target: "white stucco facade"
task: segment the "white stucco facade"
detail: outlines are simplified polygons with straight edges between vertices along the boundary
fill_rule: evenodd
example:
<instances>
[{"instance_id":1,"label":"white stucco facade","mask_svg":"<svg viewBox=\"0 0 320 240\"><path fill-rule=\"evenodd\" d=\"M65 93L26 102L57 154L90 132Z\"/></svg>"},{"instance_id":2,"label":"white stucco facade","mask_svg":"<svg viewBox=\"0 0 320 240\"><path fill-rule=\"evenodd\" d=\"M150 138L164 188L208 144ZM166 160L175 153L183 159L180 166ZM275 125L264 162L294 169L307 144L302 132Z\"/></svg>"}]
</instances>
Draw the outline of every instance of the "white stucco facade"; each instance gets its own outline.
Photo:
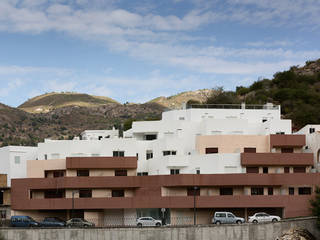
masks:
<instances>
[{"instance_id":1,"label":"white stucco facade","mask_svg":"<svg viewBox=\"0 0 320 240\"><path fill-rule=\"evenodd\" d=\"M0 169L0 173L3 174L7 174L7 181L9 188L11 185L11 179L18 178L25 178L27 177L26 170L26 161L36 159L37 155L37 147L33 147L13 146L6 146L8 147L4 147L0 148L0 162L1 160Z\"/></svg>"}]
</instances>

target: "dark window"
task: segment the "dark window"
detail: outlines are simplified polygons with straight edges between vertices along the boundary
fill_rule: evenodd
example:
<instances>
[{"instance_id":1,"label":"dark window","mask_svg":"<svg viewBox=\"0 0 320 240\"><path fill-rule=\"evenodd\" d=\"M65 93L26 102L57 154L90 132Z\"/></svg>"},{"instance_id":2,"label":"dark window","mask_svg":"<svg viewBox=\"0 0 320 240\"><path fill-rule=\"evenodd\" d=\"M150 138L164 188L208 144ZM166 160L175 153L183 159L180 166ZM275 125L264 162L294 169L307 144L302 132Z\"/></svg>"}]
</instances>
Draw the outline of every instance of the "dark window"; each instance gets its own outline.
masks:
<instances>
[{"instance_id":1,"label":"dark window","mask_svg":"<svg viewBox=\"0 0 320 240\"><path fill-rule=\"evenodd\" d=\"M124 190L112 190L112 197L124 197Z\"/></svg>"},{"instance_id":2,"label":"dark window","mask_svg":"<svg viewBox=\"0 0 320 240\"><path fill-rule=\"evenodd\" d=\"M92 196L92 190L90 189L80 189L79 192L79 198L91 198Z\"/></svg>"},{"instance_id":3,"label":"dark window","mask_svg":"<svg viewBox=\"0 0 320 240\"><path fill-rule=\"evenodd\" d=\"M218 153L218 148L216 147L212 147L210 148L206 148L206 154L213 154Z\"/></svg>"},{"instance_id":4,"label":"dark window","mask_svg":"<svg viewBox=\"0 0 320 240\"><path fill-rule=\"evenodd\" d=\"M289 187L288 191L289 189L289 195L294 195L294 188L293 187Z\"/></svg>"},{"instance_id":5,"label":"dark window","mask_svg":"<svg viewBox=\"0 0 320 240\"><path fill-rule=\"evenodd\" d=\"M143 173L139 172L138 171L137 176L142 176L142 174Z\"/></svg>"},{"instance_id":6,"label":"dark window","mask_svg":"<svg viewBox=\"0 0 320 240\"><path fill-rule=\"evenodd\" d=\"M153 158L153 152L151 151L147 151L146 154L146 158L147 160Z\"/></svg>"},{"instance_id":7,"label":"dark window","mask_svg":"<svg viewBox=\"0 0 320 240\"><path fill-rule=\"evenodd\" d=\"M115 170L115 176L127 176L127 170Z\"/></svg>"},{"instance_id":8,"label":"dark window","mask_svg":"<svg viewBox=\"0 0 320 240\"><path fill-rule=\"evenodd\" d=\"M155 134L147 134L149 135L145 135L145 140L153 140L157 139L157 135Z\"/></svg>"},{"instance_id":9,"label":"dark window","mask_svg":"<svg viewBox=\"0 0 320 240\"><path fill-rule=\"evenodd\" d=\"M200 169L197 169L196 172L196 174L200 174Z\"/></svg>"},{"instance_id":10,"label":"dark window","mask_svg":"<svg viewBox=\"0 0 320 240\"><path fill-rule=\"evenodd\" d=\"M284 135L286 133L284 132L276 132L276 134Z\"/></svg>"},{"instance_id":11,"label":"dark window","mask_svg":"<svg viewBox=\"0 0 320 240\"><path fill-rule=\"evenodd\" d=\"M175 175L179 174L179 169L171 169L170 172L171 175Z\"/></svg>"},{"instance_id":12,"label":"dark window","mask_svg":"<svg viewBox=\"0 0 320 240\"><path fill-rule=\"evenodd\" d=\"M113 157L124 157L124 151L113 151Z\"/></svg>"},{"instance_id":13,"label":"dark window","mask_svg":"<svg viewBox=\"0 0 320 240\"><path fill-rule=\"evenodd\" d=\"M3 203L3 191L0 190L0 205L4 204Z\"/></svg>"},{"instance_id":14,"label":"dark window","mask_svg":"<svg viewBox=\"0 0 320 240\"><path fill-rule=\"evenodd\" d=\"M244 150L245 153L256 153L256 148L250 147L245 147Z\"/></svg>"},{"instance_id":15,"label":"dark window","mask_svg":"<svg viewBox=\"0 0 320 240\"><path fill-rule=\"evenodd\" d=\"M268 195L273 195L273 188L272 187L268 187Z\"/></svg>"},{"instance_id":16,"label":"dark window","mask_svg":"<svg viewBox=\"0 0 320 240\"><path fill-rule=\"evenodd\" d=\"M169 154L172 152L168 151L163 151L163 156L171 155Z\"/></svg>"},{"instance_id":17,"label":"dark window","mask_svg":"<svg viewBox=\"0 0 320 240\"><path fill-rule=\"evenodd\" d=\"M294 173L305 173L306 172L306 168L304 167L294 167L293 170Z\"/></svg>"},{"instance_id":18,"label":"dark window","mask_svg":"<svg viewBox=\"0 0 320 240\"><path fill-rule=\"evenodd\" d=\"M148 176L148 172L142 172L142 176Z\"/></svg>"},{"instance_id":19,"label":"dark window","mask_svg":"<svg viewBox=\"0 0 320 240\"><path fill-rule=\"evenodd\" d=\"M191 187L187 189L187 195L190 196L195 196L193 195L197 196L200 196L200 189L198 186L195 190L194 187Z\"/></svg>"},{"instance_id":20,"label":"dark window","mask_svg":"<svg viewBox=\"0 0 320 240\"><path fill-rule=\"evenodd\" d=\"M220 195L233 195L233 188L220 188Z\"/></svg>"},{"instance_id":21,"label":"dark window","mask_svg":"<svg viewBox=\"0 0 320 240\"><path fill-rule=\"evenodd\" d=\"M315 132L315 128L309 128L309 132L310 134Z\"/></svg>"},{"instance_id":22,"label":"dark window","mask_svg":"<svg viewBox=\"0 0 320 240\"><path fill-rule=\"evenodd\" d=\"M288 167L284 167L284 173L289 173L290 172L290 168Z\"/></svg>"},{"instance_id":23,"label":"dark window","mask_svg":"<svg viewBox=\"0 0 320 240\"><path fill-rule=\"evenodd\" d=\"M172 155L176 155L177 151L171 151L165 150L167 151L163 151L163 156Z\"/></svg>"},{"instance_id":24,"label":"dark window","mask_svg":"<svg viewBox=\"0 0 320 240\"><path fill-rule=\"evenodd\" d=\"M281 153L293 153L294 152L293 148L281 148Z\"/></svg>"},{"instance_id":25,"label":"dark window","mask_svg":"<svg viewBox=\"0 0 320 240\"><path fill-rule=\"evenodd\" d=\"M259 173L259 167L246 167L246 173Z\"/></svg>"},{"instance_id":26,"label":"dark window","mask_svg":"<svg viewBox=\"0 0 320 240\"><path fill-rule=\"evenodd\" d=\"M60 177L64 177L65 172L63 171L54 171L53 174L54 179L55 178Z\"/></svg>"},{"instance_id":27,"label":"dark window","mask_svg":"<svg viewBox=\"0 0 320 240\"><path fill-rule=\"evenodd\" d=\"M65 196L65 191L61 189L52 189L48 190L45 190L44 193L44 198L64 198Z\"/></svg>"},{"instance_id":28,"label":"dark window","mask_svg":"<svg viewBox=\"0 0 320 240\"><path fill-rule=\"evenodd\" d=\"M99 135L98 140L100 140L104 137L100 136Z\"/></svg>"},{"instance_id":29,"label":"dark window","mask_svg":"<svg viewBox=\"0 0 320 240\"><path fill-rule=\"evenodd\" d=\"M252 187L251 190L251 195L263 195L264 193L264 188L260 187Z\"/></svg>"},{"instance_id":30,"label":"dark window","mask_svg":"<svg viewBox=\"0 0 320 240\"><path fill-rule=\"evenodd\" d=\"M268 173L268 167L263 167L263 173L266 174Z\"/></svg>"},{"instance_id":31,"label":"dark window","mask_svg":"<svg viewBox=\"0 0 320 240\"><path fill-rule=\"evenodd\" d=\"M311 195L311 187L302 187L298 188L298 194L301 195Z\"/></svg>"},{"instance_id":32,"label":"dark window","mask_svg":"<svg viewBox=\"0 0 320 240\"><path fill-rule=\"evenodd\" d=\"M89 176L89 170L77 170L77 176Z\"/></svg>"},{"instance_id":33,"label":"dark window","mask_svg":"<svg viewBox=\"0 0 320 240\"><path fill-rule=\"evenodd\" d=\"M44 157L46 161L47 159L47 154L44 154Z\"/></svg>"},{"instance_id":34,"label":"dark window","mask_svg":"<svg viewBox=\"0 0 320 240\"><path fill-rule=\"evenodd\" d=\"M267 121L267 119L262 119L262 121L263 123Z\"/></svg>"}]
</instances>

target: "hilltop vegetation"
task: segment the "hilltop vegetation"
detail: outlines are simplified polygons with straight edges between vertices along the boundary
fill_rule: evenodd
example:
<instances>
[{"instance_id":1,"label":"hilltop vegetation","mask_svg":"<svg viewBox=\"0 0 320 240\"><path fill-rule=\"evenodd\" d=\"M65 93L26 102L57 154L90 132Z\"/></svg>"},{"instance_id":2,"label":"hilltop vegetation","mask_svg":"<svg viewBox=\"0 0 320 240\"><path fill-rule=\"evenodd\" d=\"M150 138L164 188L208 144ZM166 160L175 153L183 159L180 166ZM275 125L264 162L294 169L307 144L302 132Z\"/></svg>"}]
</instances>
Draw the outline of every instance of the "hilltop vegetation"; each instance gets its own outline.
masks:
<instances>
[{"instance_id":1,"label":"hilltop vegetation","mask_svg":"<svg viewBox=\"0 0 320 240\"><path fill-rule=\"evenodd\" d=\"M307 124L311 124L320 123L320 58L319 60L307 62L305 66L299 68L295 66L286 71L276 73L272 79L265 79L254 82L251 86L246 87L242 86L238 86L235 91L223 91L223 89L217 89L219 93L209 97L206 102L211 104L226 103L239 103L244 102L248 104L264 104L268 102L281 105L281 112L284 118L289 118L293 120L293 125L295 129L300 128Z\"/></svg>"},{"instance_id":2,"label":"hilltop vegetation","mask_svg":"<svg viewBox=\"0 0 320 240\"><path fill-rule=\"evenodd\" d=\"M105 104L114 103L119 103L111 98L106 97L96 96L85 94L68 92L64 92L60 93L53 92L51 93L47 93L30 99L17 107L20 109L32 113L43 113L51 111L60 108L68 106L94 107L100 106Z\"/></svg>"},{"instance_id":3,"label":"hilltop vegetation","mask_svg":"<svg viewBox=\"0 0 320 240\"><path fill-rule=\"evenodd\" d=\"M214 90L212 89L202 89L200 90L183 92L178 94L167 97L162 96L151 100L147 103L156 103L161 105L167 108L174 109L176 109L181 108L182 104L191 101L195 103L201 103L205 102L210 95L214 94Z\"/></svg>"}]
</instances>

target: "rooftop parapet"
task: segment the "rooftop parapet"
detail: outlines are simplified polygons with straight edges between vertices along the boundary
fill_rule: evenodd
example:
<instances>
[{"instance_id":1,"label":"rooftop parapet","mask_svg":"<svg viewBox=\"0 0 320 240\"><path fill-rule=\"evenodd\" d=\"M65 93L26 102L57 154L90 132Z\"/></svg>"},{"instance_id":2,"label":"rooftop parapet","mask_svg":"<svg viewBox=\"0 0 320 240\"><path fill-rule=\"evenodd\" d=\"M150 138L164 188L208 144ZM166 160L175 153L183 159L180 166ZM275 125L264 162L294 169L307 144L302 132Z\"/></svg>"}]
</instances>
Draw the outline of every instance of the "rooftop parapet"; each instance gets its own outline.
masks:
<instances>
[{"instance_id":1,"label":"rooftop parapet","mask_svg":"<svg viewBox=\"0 0 320 240\"><path fill-rule=\"evenodd\" d=\"M280 105L274 105L270 103L265 104L263 105L247 104L241 103L243 104L194 104L186 105L186 109L198 108L203 109L254 109L259 110L257 109L266 110L280 110Z\"/></svg>"}]
</instances>

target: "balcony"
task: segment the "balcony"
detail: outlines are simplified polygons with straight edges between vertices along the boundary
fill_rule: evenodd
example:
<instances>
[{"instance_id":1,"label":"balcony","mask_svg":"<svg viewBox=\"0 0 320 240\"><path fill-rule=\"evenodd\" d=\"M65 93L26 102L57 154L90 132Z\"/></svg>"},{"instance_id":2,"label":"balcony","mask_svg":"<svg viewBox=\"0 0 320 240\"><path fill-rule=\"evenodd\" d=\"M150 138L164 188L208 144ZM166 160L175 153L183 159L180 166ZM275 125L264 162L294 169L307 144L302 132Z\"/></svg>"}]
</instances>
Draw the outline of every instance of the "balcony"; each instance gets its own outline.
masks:
<instances>
[{"instance_id":1,"label":"balcony","mask_svg":"<svg viewBox=\"0 0 320 240\"><path fill-rule=\"evenodd\" d=\"M193 208L194 204L194 196L183 196L167 197L153 196L151 197L147 196L143 197L124 197L118 198L114 197L106 198L74 198L74 209L117 209L140 208ZM287 206L289 202L296 205L301 206L308 204L311 195L263 195L259 196L243 195L239 195L235 196L196 196L196 208L235 208L282 207ZM72 198L63 198L61 199L28 199L22 202L13 201L12 209L17 210L63 210L72 209Z\"/></svg>"},{"instance_id":2,"label":"balcony","mask_svg":"<svg viewBox=\"0 0 320 240\"><path fill-rule=\"evenodd\" d=\"M244 166L309 166L313 165L313 154L311 153L241 153L241 165Z\"/></svg>"},{"instance_id":3,"label":"balcony","mask_svg":"<svg viewBox=\"0 0 320 240\"><path fill-rule=\"evenodd\" d=\"M273 134L275 135L270 135L270 144L271 148L278 147L302 147L302 146L306 145L306 140L305 135L291 135Z\"/></svg>"},{"instance_id":4,"label":"balcony","mask_svg":"<svg viewBox=\"0 0 320 240\"><path fill-rule=\"evenodd\" d=\"M122 169L136 169L137 167L137 157L67 157L66 160L66 168L69 169Z\"/></svg>"}]
</instances>

